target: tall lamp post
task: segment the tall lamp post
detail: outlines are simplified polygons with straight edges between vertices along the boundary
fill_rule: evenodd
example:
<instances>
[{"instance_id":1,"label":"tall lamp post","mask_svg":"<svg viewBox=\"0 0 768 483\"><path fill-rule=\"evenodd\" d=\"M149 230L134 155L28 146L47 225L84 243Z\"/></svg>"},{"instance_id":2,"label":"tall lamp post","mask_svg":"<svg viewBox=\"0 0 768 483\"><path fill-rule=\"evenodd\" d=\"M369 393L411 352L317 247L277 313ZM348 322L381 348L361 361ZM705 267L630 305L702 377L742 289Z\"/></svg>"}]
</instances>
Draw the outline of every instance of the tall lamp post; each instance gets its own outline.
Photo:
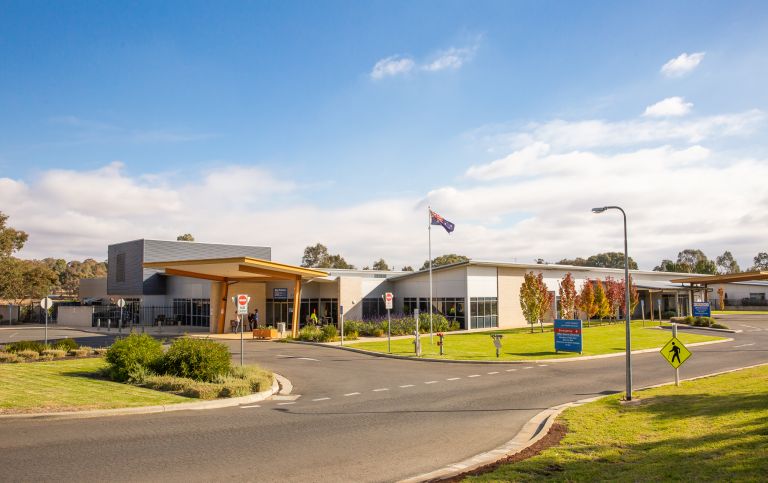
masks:
<instances>
[{"instance_id":1,"label":"tall lamp post","mask_svg":"<svg viewBox=\"0 0 768 483\"><path fill-rule=\"evenodd\" d=\"M626 340L626 393L625 400L632 401L632 377L631 354L631 347L630 324L631 317L630 310L630 287L627 240L627 228L626 213L621 207L615 206L605 206L591 209L593 213L598 214L610 209L615 209L622 212L624 224L624 241L625 275L625 312L626 322L625 326Z\"/></svg>"}]
</instances>

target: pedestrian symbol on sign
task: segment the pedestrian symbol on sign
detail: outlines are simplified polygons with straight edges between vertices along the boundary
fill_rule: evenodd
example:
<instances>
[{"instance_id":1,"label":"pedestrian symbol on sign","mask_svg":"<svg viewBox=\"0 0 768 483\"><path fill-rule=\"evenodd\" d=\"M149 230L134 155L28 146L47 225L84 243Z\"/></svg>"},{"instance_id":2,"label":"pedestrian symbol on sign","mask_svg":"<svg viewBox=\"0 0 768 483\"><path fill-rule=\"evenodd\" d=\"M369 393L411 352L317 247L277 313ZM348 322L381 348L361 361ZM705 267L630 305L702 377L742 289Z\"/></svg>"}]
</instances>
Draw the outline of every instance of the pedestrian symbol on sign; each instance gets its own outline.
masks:
<instances>
[{"instance_id":1,"label":"pedestrian symbol on sign","mask_svg":"<svg viewBox=\"0 0 768 483\"><path fill-rule=\"evenodd\" d=\"M674 337L661 349L661 354L670 364L673 368L677 369L693 354L684 346L680 340Z\"/></svg>"}]
</instances>

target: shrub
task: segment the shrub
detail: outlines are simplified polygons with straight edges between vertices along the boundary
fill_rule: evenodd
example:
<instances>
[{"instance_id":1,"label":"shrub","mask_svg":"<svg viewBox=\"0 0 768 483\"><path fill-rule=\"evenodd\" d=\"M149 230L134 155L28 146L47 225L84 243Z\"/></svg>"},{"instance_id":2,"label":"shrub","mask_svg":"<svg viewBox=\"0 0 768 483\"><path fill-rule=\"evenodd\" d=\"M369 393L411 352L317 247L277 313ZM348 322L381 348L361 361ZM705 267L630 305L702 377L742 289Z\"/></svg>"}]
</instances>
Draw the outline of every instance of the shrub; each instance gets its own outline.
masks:
<instances>
[{"instance_id":1,"label":"shrub","mask_svg":"<svg viewBox=\"0 0 768 483\"><path fill-rule=\"evenodd\" d=\"M24 340L11 343L7 345L6 350L10 352L18 352L22 351L31 350L39 353L48 348L45 344L40 342L34 341L28 341Z\"/></svg>"},{"instance_id":2,"label":"shrub","mask_svg":"<svg viewBox=\"0 0 768 483\"><path fill-rule=\"evenodd\" d=\"M87 357L91 355L93 350L89 347L85 346L83 346L76 349L70 350L69 353L74 356L77 357Z\"/></svg>"},{"instance_id":3,"label":"shrub","mask_svg":"<svg viewBox=\"0 0 768 483\"><path fill-rule=\"evenodd\" d=\"M161 343L148 334L130 334L127 338L119 339L106 351L106 360L110 365L109 375L112 379L118 381L128 381L131 372L137 371L136 366L142 366L147 369L151 370L155 370L162 361L163 356L163 352Z\"/></svg>"},{"instance_id":4,"label":"shrub","mask_svg":"<svg viewBox=\"0 0 768 483\"><path fill-rule=\"evenodd\" d=\"M673 311L669 310L671 311L664 311L662 314L662 318L669 318L673 317L677 315L677 311Z\"/></svg>"},{"instance_id":5,"label":"shrub","mask_svg":"<svg viewBox=\"0 0 768 483\"><path fill-rule=\"evenodd\" d=\"M684 317L671 317L670 320L671 323L685 324L686 322L686 318Z\"/></svg>"},{"instance_id":6,"label":"shrub","mask_svg":"<svg viewBox=\"0 0 768 483\"><path fill-rule=\"evenodd\" d=\"M231 355L228 348L224 344L207 339L198 339L185 337L174 340L163 359L163 372L168 375L191 378L197 381L210 382L220 376L228 373L230 369L230 359Z\"/></svg>"},{"instance_id":7,"label":"shrub","mask_svg":"<svg viewBox=\"0 0 768 483\"><path fill-rule=\"evenodd\" d=\"M98 356L105 356L108 350L108 348L103 348L95 348L94 351Z\"/></svg>"},{"instance_id":8,"label":"shrub","mask_svg":"<svg viewBox=\"0 0 768 483\"><path fill-rule=\"evenodd\" d=\"M230 371L230 377L243 379L247 381L252 392L259 392L267 390L272 386L273 378L273 374L260 368L259 366L251 365L247 365L242 367L233 367Z\"/></svg>"},{"instance_id":9,"label":"shrub","mask_svg":"<svg viewBox=\"0 0 768 483\"><path fill-rule=\"evenodd\" d=\"M40 355L38 361L49 362L47 361L51 361L55 358L51 355L48 354L44 355Z\"/></svg>"},{"instance_id":10,"label":"shrub","mask_svg":"<svg viewBox=\"0 0 768 483\"><path fill-rule=\"evenodd\" d=\"M79 348L79 344L74 340L70 338L67 338L57 341L52 346L57 349L61 349L67 352Z\"/></svg>"},{"instance_id":11,"label":"shrub","mask_svg":"<svg viewBox=\"0 0 768 483\"><path fill-rule=\"evenodd\" d=\"M52 358L61 358L66 357L67 353L67 351L62 349L48 349L41 351L41 355L45 357L49 356Z\"/></svg>"},{"instance_id":12,"label":"shrub","mask_svg":"<svg viewBox=\"0 0 768 483\"><path fill-rule=\"evenodd\" d=\"M0 351L0 363L16 363L21 361L20 357L15 353L2 351L1 353Z\"/></svg>"},{"instance_id":13,"label":"shrub","mask_svg":"<svg viewBox=\"0 0 768 483\"><path fill-rule=\"evenodd\" d=\"M358 338L358 332L356 331L346 331L345 329L345 339L350 340L357 340Z\"/></svg>"},{"instance_id":14,"label":"shrub","mask_svg":"<svg viewBox=\"0 0 768 483\"><path fill-rule=\"evenodd\" d=\"M320 341L323 342L329 342L335 340L338 334L337 328L333 325L326 325L322 327Z\"/></svg>"},{"instance_id":15,"label":"shrub","mask_svg":"<svg viewBox=\"0 0 768 483\"><path fill-rule=\"evenodd\" d=\"M211 399L227 397L236 397L243 396L268 389L272 384L272 374L261 369L257 366L234 367L225 375L218 376L214 381L210 382L197 381L190 378L167 375L156 375L152 374L145 376L142 386L157 390L172 392L182 396L203 399Z\"/></svg>"},{"instance_id":16,"label":"shrub","mask_svg":"<svg viewBox=\"0 0 768 483\"><path fill-rule=\"evenodd\" d=\"M299 330L298 339L302 341L312 341L316 342L321 340L322 334L321 329L314 325L310 324Z\"/></svg>"},{"instance_id":17,"label":"shrub","mask_svg":"<svg viewBox=\"0 0 768 483\"><path fill-rule=\"evenodd\" d=\"M727 325L719 323L714 323L710 326L713 328L722 329L729 329L729 327Z\"/></svg>"},{"instance_id":18,"label":"shrub","mask_svg":"<svg viewBox=\"0 0 768 483\"><path fill-rule=\"evenodd\" d=\"M694 317L689 315L685 317L685 321L684 323L689 325L693 325L695 321L695 319Z\"/></svg>"},{"instance_id":19,"label":"shrub","mask_svg":"<svg viewBox=\"0 0 768 483\"><path fill-rule=\"evenodd\" d=\"M26 350L21 350L15 353L23 360L28 361L35 360L39 359L40 355L40 353L34 350L28 349L24 349Z\"/></svg>"}]
</instances>

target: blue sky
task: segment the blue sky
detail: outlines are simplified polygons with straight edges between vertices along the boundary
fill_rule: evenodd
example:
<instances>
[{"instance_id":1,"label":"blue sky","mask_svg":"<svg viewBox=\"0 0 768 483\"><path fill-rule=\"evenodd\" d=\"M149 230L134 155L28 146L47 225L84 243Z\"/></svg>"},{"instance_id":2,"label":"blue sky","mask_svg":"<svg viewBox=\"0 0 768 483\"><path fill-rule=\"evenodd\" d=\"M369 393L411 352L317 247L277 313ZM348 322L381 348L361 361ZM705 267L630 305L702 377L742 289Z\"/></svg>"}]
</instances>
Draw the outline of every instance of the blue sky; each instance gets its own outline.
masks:
<instances>
[{"instance_id":1,"label":"blue sky","mask_svg":"<svg viewBox=\"0 0 768 483\"><path fill-rule=\"evenodd\" d=\"M750 159L758 170L766 167L765 112L768 107L768 9L763 2L508 2L61 2L0 2L0 176L8 185L0 209L32 235L25 256L101 256L104 244L124 238L167 237L192 230L203 241L274 244L277 258L297 262L302 247L321 240L362 267L380 256L400 264L421 264L423 232L412 234L426 202L473 234L436 242L439 250L463 252L478 258L518 259L575 257L617 247L611 222L600 221L589 230L568 232L584 243L553 242L550 210L558 212L558 222L584 226L579 216L592 200L574 196L574 219L562 209L503 199L503 192L539 192L544 198L569 195L559 187L580 184L568 170L547 174L560 154L592 154L612 165L647 148L683 151L715 171L701 181L703 191L722 188L706 184L720 178L740 160ZM746 266L765 240L758 228L741 238L723 227L692 232L656 218L639 220L648 240L639 239L638 257L645 269L694 243L713 257L728 248ZM659 165L650 185L634 175L631 179L647 188L619 202L640 207L669 196L669 171L689 179L693 172L679 172L678 155L668 153L671 164ZM527 148L538 153L532 168L488 175L468 170L496 162L523 163L511 154ZM606 133L622 128L628 139L614 142L604 135L589 143L575 142L582 122L599 122ZM667 76L661 66L682 55L700 55L692 68ZM41 213L59 213L67 222L55 229L30 219ZM253 196L228 200L229 205L189 202L220 198L221 190ZM697 205L699 228L723 204ZM729 216L760 217L759 211L730 205ZM660 115L645 113L655 103L672 98ZM633 139L634 122L653 132L644 138ZM612 203L622 191L593 199L595 204ZM760 203L767 194L756 186L748 195ZM209 221L222 210L232 214L234 220ZM673 226L675 243L659 244ZM597 233L611 237L607 243L589 241ZM147 200L174 208L153 211ZM225 233L241 219L248 228ZM82 190L95 190L93 198L79 199ZM53 180L74 187L60 193ZM380 229L377 238L357 233ZM123 193L101 207L100 199ZM372 226L358 224L368 212ZM466 201L485 198L489 206Z\"/></svg>"}]
</instances>

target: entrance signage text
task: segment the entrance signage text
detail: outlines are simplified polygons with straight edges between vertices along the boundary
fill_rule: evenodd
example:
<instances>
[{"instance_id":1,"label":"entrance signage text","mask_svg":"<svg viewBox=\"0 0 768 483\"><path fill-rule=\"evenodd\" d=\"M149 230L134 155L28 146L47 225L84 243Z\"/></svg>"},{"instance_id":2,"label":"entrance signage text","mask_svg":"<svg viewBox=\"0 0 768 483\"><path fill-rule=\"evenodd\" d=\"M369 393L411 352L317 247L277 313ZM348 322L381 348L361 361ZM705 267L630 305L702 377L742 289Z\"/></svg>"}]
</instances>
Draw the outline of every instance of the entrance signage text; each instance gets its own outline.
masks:
<instances>
[{"instance_id":1,"label":"entrance signage text","mask_svg":"<svg viewBox=\"0 0 768 483\"><path fill-rule=\"evenodd\" d=\"M582 320L555 319L554 324L555 352L575 352L582 353L583 349L582 326Z\"/></svg>"},{"instance_id":2,"label":"entrance signage text","mask_svg":"<svg viewBox=\"0 0 768 483\"><path fill-rule=\"evenodd\" d=\"M693 302L693 317L711 317L711 307L710 302Z\"/></svg>"}]
</instances>

